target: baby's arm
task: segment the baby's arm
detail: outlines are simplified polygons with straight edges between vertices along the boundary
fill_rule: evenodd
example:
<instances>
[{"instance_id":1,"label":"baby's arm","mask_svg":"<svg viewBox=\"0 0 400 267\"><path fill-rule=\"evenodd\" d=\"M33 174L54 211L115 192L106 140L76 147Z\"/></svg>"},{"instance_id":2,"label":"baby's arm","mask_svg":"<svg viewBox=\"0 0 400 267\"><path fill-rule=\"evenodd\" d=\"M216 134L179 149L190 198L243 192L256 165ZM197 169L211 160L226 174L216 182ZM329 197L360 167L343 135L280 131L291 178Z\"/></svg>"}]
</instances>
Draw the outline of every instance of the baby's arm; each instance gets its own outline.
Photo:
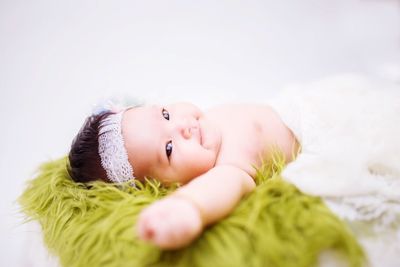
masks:
<instances>
[{"instance_id":1,"label":"baby's arm","mask_svg":"<svg viewBox=\"0 0 400 267\"><path fill-rule=\"evenodd\" d=\"M255 184L251 176L241 169L231 165L217 166L183 186L171 195L151 205L142 212L139 218L137 225L138 234L141 239L149 241L162 248L169 249L173 249L185 246L194 240L201 232L204 227L221 219L230 213L242 197L254 188Z\"/></svg>"}]
</instances>

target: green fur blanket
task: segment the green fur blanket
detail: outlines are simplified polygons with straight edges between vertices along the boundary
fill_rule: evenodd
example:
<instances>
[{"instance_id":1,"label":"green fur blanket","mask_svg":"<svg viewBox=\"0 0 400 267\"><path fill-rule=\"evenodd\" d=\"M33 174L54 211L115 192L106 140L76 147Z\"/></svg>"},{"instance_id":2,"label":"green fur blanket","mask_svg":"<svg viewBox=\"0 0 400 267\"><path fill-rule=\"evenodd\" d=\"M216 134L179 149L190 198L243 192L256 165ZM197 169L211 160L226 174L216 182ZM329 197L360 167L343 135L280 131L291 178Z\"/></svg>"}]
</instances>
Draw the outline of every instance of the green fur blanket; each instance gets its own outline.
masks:
<instances>
[{"instance_id":1,"label":"green fur blanket","mask_svg":"<svg viewBox=\"0 0 400 267\"><path fill-rule=\"evenodd\" d=\"M155 181L144 183L117 185L95 182L88 185L74 183L69 177L66 170L67 158L43 164L36 178L30 181L19 201L23 212L27 215L27 219L38 220L42 227L45 243L50 251L59 257L61 264L68 267L109 266L190 266L218 267L253 266L313 266L318 264L319 255L326 250L333 250L347 260L350 266L361 266L364 258L362 250L345 224L329 211L320 199L303 194L292 185L285 182L280 178L279 173L283 166L282 161L264 165L257 173L257 188L241 202L231 215L218 223L207 228L199 239L184 249L173 251L163 251L136 238L134 228L137 217L141 210L155 200L168 194L174 188L165 188Z\"/></svg>"}]
</instances>

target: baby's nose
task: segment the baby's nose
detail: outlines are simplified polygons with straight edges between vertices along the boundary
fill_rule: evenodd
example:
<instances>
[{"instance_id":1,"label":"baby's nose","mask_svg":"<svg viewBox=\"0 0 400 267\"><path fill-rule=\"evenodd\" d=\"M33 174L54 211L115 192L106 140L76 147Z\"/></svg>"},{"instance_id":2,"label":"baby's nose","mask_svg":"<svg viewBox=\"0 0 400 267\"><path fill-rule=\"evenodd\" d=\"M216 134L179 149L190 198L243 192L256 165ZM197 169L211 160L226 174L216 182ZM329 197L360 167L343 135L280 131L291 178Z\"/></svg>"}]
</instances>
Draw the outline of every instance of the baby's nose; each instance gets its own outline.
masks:
<instances>
[{"instance_id":1,"label":"baby's nose","mask_svg":"<svg viewBox=\"0 0 400 267\"><path fill-rule=\"evenodd\" d=\"M179 121L177 125L178 129L179 132L182 137L186 139L190 139L192 137L195 126L196 127L193 122L189 119L184 119L180 121Z\"/></svg>"},{"instance_id":2,"label":"baby's nose","mask_svg":"<svg viewBox=\"0 0 400 267\"><path fill-rule=\"evenodd\" d=\"M181 131L182 132L182 136L186 139L190 139L192 135L191 127L183 127Z\"/></svg>"}]
</instances>

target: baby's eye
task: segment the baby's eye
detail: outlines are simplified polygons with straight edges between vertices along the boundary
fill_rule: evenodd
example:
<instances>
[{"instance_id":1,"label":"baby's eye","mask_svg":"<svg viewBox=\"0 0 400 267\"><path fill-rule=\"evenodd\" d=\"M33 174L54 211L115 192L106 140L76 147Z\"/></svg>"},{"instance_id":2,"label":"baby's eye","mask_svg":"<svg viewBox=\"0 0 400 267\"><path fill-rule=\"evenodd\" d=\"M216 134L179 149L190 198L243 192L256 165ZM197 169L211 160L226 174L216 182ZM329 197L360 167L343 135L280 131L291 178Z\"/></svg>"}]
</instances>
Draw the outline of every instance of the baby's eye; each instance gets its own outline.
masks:
<instances>
[{"instance_id":1,"label":"baby's eye","mask_svg":"<svg viewBox=\"0 0 400 267\"><path fill-rule=\"evenodd\" d=\"M170 119L169 112L165 109L163 107L162 112L162 114L165 119L168 120Z\"/></svg>"},{"instance_id":2,"label":"baby's eye","mask_svg":"<svg viewBox=\"0 0 400 267\"><path fill-rule=\"evenodd\" d=\"M166 144L165 151L166 149L166 154L168 158L169 159L173 149L172 141L170 141Z\"/></svg>"}]
</instances>

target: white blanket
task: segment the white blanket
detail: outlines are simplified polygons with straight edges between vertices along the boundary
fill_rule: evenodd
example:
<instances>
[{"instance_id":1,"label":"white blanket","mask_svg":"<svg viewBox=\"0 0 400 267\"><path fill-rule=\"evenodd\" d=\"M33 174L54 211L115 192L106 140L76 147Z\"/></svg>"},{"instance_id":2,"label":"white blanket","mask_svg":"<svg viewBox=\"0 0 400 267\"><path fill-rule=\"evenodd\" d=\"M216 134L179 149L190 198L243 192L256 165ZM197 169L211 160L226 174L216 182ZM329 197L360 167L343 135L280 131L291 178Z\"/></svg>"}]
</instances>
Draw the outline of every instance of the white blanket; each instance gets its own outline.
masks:
<instances>
[{"instance_id":1,"label":"white blanket","mask_svg":"<svg viewBox=\"0 0 400 267\"><path fill-rule=\"evenodd\" d=\"M322 197L326 203L338 216L347 221L355 232L368 254L370 266L400 266L400 120L400 86L375 83L353 76L342 76L302 86L294 86L287 89L271 102L271 106L279 113L283 120L293 132L301 144L302 150L297 159L288 165L283 172L283 177L306 193Z\"/></svg>"}]
</instances>

